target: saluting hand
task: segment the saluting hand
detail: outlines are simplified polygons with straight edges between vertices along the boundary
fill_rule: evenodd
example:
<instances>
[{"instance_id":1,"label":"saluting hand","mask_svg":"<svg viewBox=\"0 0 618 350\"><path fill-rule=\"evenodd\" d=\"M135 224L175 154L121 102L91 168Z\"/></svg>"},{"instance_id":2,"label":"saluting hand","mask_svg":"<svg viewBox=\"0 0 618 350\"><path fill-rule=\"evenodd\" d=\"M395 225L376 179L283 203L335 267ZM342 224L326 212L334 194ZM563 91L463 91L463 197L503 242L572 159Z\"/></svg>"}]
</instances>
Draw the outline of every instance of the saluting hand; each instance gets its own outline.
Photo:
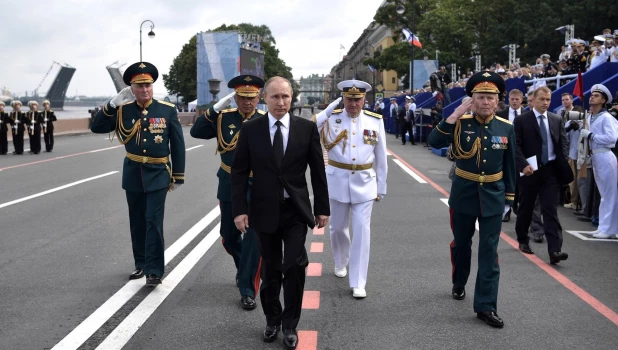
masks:
<instances>
[{"instance_id":1,"label":"saluting hand","mask_svg":"<svg viewBox=\"0 0 618 350\"><path fill-rule=\"evenodd\" d=\"M451 124L455 124L459 118L463 116L466 112L470 110L472 105L472 99L468 99L468 100L460 104L456 109L446 120L447 123Z\"/></svg>"},{"instance_id":2,"label":"saluting hand","mask_svg":"<svg viewBox=\"0 0 618 350\"><path fill-rule=\"evenodd\" d=\"M237 229L243 233L246 233L246 228L250 227L249 226L248 219L248 215L244 214L238 216L234 218L234 222Z\"/></svg>"},{"instance_id":3,"label":"saluting hand","mask_svg":"<svg viewBox=\"0 0 618 350\"><path fill-rule=\"evenodd\" d=\"M315 216L315 223L318 227L319 228L323 228L328 222L329 217L324 215L317 215L319 216Z\"/></svg>"},{"instance_id":4,"label":"saluting hand","mask_svg":"<svg viewBox=\"0 0 618 350\"><path fill-rule=\"evenodd\" d=\"M223 98L213 106L213 108L218 114L225 106L229 105L230 102L233 97L236 93L235 91L234 91Z\"/></svg>"},{"instance_id":5,"label":"saluting hand","mask_svg":"<svg viewBox=\"0 0 618 350\"><path fill-rule=\"evenodd\" d=\"M121 105L134 99L134 96L131 90L130 86L124 88L110 101L110 105L115 108Z\"/></svg>"}]
</instances>

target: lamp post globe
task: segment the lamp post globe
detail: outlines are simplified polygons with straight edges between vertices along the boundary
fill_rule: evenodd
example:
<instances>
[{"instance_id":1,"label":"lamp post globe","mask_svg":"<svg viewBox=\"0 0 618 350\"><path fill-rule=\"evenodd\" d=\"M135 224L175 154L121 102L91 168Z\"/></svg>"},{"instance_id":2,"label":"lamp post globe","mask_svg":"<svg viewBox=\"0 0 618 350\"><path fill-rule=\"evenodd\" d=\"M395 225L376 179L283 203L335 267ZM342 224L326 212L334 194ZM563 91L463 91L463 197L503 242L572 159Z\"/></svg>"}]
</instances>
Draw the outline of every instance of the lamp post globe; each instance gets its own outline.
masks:
<instances>
[{"instance_id":1,"label":"lamp post globe","mask_svg":"<svg viewBox=\"0 0 618 350\"><path fill-rule=\"evenodd\" d=\"M396 12L400 15L401 15L405 12L405 8L402 4L398 4L396 8Z\"/></svg>"}]
</instances>

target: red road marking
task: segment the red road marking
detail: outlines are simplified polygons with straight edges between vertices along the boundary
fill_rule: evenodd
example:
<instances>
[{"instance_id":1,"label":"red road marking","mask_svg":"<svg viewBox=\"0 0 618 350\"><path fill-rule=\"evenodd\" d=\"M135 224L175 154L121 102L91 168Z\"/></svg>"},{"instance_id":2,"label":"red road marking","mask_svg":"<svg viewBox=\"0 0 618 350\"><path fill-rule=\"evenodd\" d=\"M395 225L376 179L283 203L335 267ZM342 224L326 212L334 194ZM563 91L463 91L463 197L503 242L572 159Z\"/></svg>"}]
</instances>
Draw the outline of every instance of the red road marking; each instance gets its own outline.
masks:
<instances>
[{"instance_id":1,"label":"red road marking","mask_svg":"<svg viewBox=\"0 0 618 350\"><path fill-rule=\"evenodd\" d=\"M317 349L318 333L317 331L312 331L302 330L297 332L299 337L297 349L300 350L313 350Z\"/></svg>"},{"instance_id":2,"label":"red road marking","mask_svg":"<svg viewBox=\"0 0 618 350\"><path fill-rule=\"evenodd\" d=\"M312 242L310 248L310 252L313 253L322 253L323 251L323 243L319 242Z\"/></svg>"},{"instance_id":3,"label":"red road marking","mask_svg":"<svg viewBox=\"0 0 618 350\"><path fill-rule=\"evenodd\" d=\"M322 264L320 263L309 263L306 275L308 277L317 277L322 275Z\"/></svg>"},{"instance_id":4,"label":"red road marking","mask_svg":"<svg viewBox=\"0 0 618 350\"><path fill-rule=\"evenodd\" d=\"M597 311L613 323L618 326L618 314L605 305L600 301L591 295L572 281L535 255L529 255L520 252L524 256L573 293L578 297ZM393 156L399 160L411 170L424 179L440 192L448 198L450 194L417 170L411 166L400 157L390 150L388 150ZM501 238L507 243L519 252L518 243L518 242L503 232L501 232Z\"/></svg>"},{"instance_id":5,"label":"red road marking","mask_svg":"<svg viewBox=\"0 0 618 350\"><path fill-rule=\"evenodd\" d=\"M302 309L319 309L320 305L320 291L304 291L302 303Z\"/></svg>"},{"instance_id":6,"label":"red road marking","mask_svg":"<svg viewBox=\"0 0 618 350\"><path fill-rule=\"evenodd\" d=\"M313 235L324 235L324 230L323 226L322 228L317 228L317 227L313 229Z\"/></svg>"},{"instance_id":7,"label":"red road marking","mask_svg":"<svg viewBox=\"0 0 618 350\"><path fill-rule=\"evenodd\" d=\"M61 159L68 158L81 155L98 152L105 150L113 149L121 147L124 147L124 145L117 145L119 146L114 146L106 148L90 151L83 152L61 156L56 157L27 163L10 166L2 168L0 168L0 171L16 168L32 165L42 163L48 162Z\"/></svg>"}]
</instances>

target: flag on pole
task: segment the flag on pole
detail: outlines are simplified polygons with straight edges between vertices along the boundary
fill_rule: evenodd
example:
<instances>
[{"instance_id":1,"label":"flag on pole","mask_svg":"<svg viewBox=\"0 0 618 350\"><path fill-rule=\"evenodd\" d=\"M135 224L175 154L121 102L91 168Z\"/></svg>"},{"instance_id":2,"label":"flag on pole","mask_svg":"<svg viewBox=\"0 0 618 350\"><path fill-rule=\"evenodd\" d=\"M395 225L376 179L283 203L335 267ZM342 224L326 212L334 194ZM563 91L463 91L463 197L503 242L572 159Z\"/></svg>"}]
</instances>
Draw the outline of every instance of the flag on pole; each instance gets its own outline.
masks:
<instances>
[{"instance_id":1,"label":"flag on pole","mask_svg":"<svg viewBox=\"0 0 618 350\"><path fill-rule=\"evenodd\" d=\"M402 31L406 39L409 43L411 45L418 46L416 47L422 48L422 45L418 37L413 34L409 29L405 28L403 28Z\"/></svg>"},{"instance_id":2,"label":"flag on pole","mask_svg":"<svg viewBox=\"0 0 618 350\"><path fill-rule=\"evenodd\" d=\"M371 72L375 72L375 68L373 66L369 65L368 66L368 67Z\"/></svg>"},{"instance_id":3,"label":"flag on pole","mask_svg":"<svg viewBox=\"0 0 618 350\"><path fill-rule=\"evenodd\" d=\"M579 71L578 74L577 80L574 88L573 93L574 96L578 96L582 101L583 103L584 97L584 92L583 77L581 71Z\"/></svg>"},{"instance_id":4,"label":"flag on pole","mask_svg":"<svg viewBox=\"0 0 618 350\"><path fill-rule=\"evenodd\" d=\"M341 43L340 45L340 49L345 50L345 48Z\"/></svg>"}]
</instances>

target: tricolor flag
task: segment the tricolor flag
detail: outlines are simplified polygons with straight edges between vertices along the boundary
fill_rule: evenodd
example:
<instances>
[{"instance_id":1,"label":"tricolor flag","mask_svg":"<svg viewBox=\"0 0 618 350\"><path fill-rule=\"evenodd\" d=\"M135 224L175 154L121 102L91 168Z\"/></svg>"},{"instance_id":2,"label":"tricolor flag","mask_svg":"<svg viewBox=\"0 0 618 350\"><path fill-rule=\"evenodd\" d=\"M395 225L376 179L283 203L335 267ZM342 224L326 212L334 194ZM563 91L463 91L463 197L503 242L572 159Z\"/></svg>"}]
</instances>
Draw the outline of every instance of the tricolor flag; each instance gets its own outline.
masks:
<instances>
[{"instance_id":1,"label":"tricolor flag","mask_svg":"<svg viewBox=\"0 0 618 350\"><path fill-rule=\"evenodd\" d=\"M402 31L407 40L410 44L411 45L418 46L416 47L422 48L422 45L418 37L414 35L411 31L406 28L403 28Z\"/></svg>"}]
</instances>

